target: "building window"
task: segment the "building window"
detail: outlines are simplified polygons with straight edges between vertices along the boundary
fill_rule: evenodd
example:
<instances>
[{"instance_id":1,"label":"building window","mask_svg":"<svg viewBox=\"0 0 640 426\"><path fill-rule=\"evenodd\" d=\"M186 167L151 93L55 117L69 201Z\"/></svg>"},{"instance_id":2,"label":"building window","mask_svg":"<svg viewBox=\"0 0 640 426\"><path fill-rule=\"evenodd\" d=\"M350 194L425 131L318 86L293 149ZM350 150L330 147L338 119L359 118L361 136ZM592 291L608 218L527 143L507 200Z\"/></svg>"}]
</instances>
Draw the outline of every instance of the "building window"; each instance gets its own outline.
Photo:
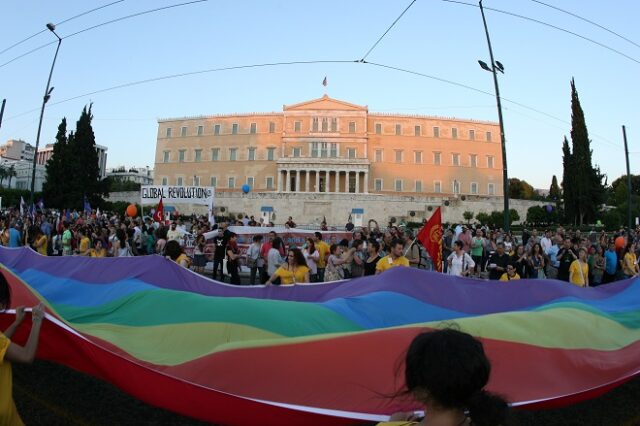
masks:
<instances>
[{"instance_id":1,"label":"building window","mask_svg":"<svg viewBox=\"0 0 640 426\"><path fill-rule=\"evenodd\" d=\"M331 143L330 146L330 157L333 158L337 158L338 156L337 147L337 143Z\"/></svg>"},{"instance_id":2,"label":"building window","mask_svg":"<svg viewBox=\"0 0 640 426\"><path fill-rule=\"evenodd\" d=\"M398 163L402 163L403 159L403 151L401 150L396 150L395 153L395 162Z\"/></svg>"},{"instance_id":3,"label":"building window","mask_svg":"<svg viewBox=\"0 0 640 426\"><path fill-rule=\"evenodd\" d=\"M459 194L460 192L460 182L456 180L454 180L452 184L453 192L455 194Z\"/></svg>"},{"instance_id":4,"label":"building window","mask_svg":"<svg viewBox=\"0 0 640 426\"><path fill-rule=\"evenodd\" d=\"M490 168L494 168L494 157L492 156L487 156L487 167Z\"/></svg>"},{"instance_id":5,"label":"building window","mask_svg":"<svg viewBox=\"0 0 640 426\"><path fill-rule=\"evenodd\" d=\"M437 193L441 193L442 191L441 186L441 182L439 181L434 181L434 192Z\"/></svg>"},{"instance_id":6,"label":"building window","mask_svg":"<svg viewBox=\"0 0 640 426\"><path fill-rule=\"evenodd\" d=\"M315 117L312 121L312 132L318 132L319 130L319 118Z\"/></svg>"},{"instance_id":7,"label":"building window","mask_svg":"<svg viewBox=\"0 0 640 426\"><path fill-rule=\"evenodd\" d=\"M478 184L476 182L472 182L470 186L470 193L473 194L478 194Z\"/></svg>"},{"instance_id":8,"label":"building window","mask_svg":"<svg viewBox=\"0 0 640 426\"><path fill-rule=\"evenodd\" d=\"M197 134L198 136L202 136L203 135L204 127L201 125L200 124L197 128Z\"/></svg>"},{"instance_id":9,"label":"building window","mask_svg":"<svg viewBox=\"0 0 640 426\"><path fill-rule=\"evenodd\" d=\"M349 159L355 159L356 157L356 149L354 148L347 148L347 155Z\"/></svg>"},{"instance_id":10,"label":"building window","mask_svg":"<svg viewBox=\"0 0 640 426\"><path fill-rule=\"evenodd\" d=\"M396 124L395 127L395 134L397 135L401 135L402 133L402 128L401 124Z\"/></svg>"},{"instance_id":11,"label":"building window","mask_svg":"<svg viewBox=\"0 0 640 426\"><path fill-rule=\"evenodd\" d=\"M237 123L233 123L232 126L232 134L238 134L238 125Z\"/></svg>"},{"instance_id":12,"label":"building window","mask_svg":"<svg viewBox=\"0 0 640 426\"><path fill-rule=\"evenodd\" d=\"M477 167L477 155L475 154L470 154L470 166L473 167Z\"/></svg>"},{"instance_id":13,"label":"building window","mask_svg":"<svg viewBox=\"0 0 640 426\"><path fill-rule=\"evenodd\" d=\"M257 132L257 123L253 122L255 123L250 123L250 134L256 134Z\"/></svg>"},{"instance_id":14,"label":"building window","mask_svg":"<svg viewBox=\"0 0 640 426\"><path fill-rule=\"evenodd\" d=\"M274 161L275 155L275 148L271 147L269 148L267 148L267 160L270 161Z\"/></svg>"},{"instance_id":15,"label":"building window","mask_svg":"<svg viewBox=\"0 0 640 426\"><path fill-rule=\"evenodd\" d=\"M439 129L440 128L436 126L434 127L433 128L433 137L435 138L439 138L440 136Z\"/></svg>"},{"instance_id":16,"label":"building window","mask_svg":"<svg viewBox=\"0 0 640 426\"><path fill-rule=\"evenodd\" d=\"M423 160L422 159L422 151L415 151L414 154L414 160L416 164L422 164Z\"/></svg>"},{"instance_id":17,"label":"building window","mask_svg":"<svg viewBox=\"0 0 640 426\"><path fill-rule=\"evenodd\" d=\"M294 124L294 132L299 133L301 132L301 121L295 121Z\"/></svg>"},{"instance_id":18,"label":"building window","mask_svg":"<svg viewBox=\"0 0 640 426\"><path fill-rule=\"evenodd\" d=\"M162 185L164 186L168 185L168 181L167 177L163 177L162 180Z\"/></svg>"},{"instance_id":19,"label":"building window","mask_svg":"<svg viewBox=\"0 0 640 426\"><path fill-rule=\"evenodd\" d=\"M402 192L403 184L403 183L402 179L396 179L395 182L395 191L398 192Z\"/></svg>"},{"instance_id":20,"label":"building window","mask_svg":"<svg viewBox=\"0 0 640 426\"><path fill-rule=\"evenodd\" d=\"M495 187L493 183L489 183L488 186L488 195L495 195Z\"/></svg>"},{"instance_id":21,"label":"building window","mask_svg":"<svg viewBox=\"0 0 640 426\"><path fill-rule=\"evenodd\" d=\"M229 177L228 180L228 188L231 189L235 188L235 177Z\"/></svg>"},{"instance_id":22,"label":"building window","mask_svg":"<svg viewBox=\"0 0 640 426\"><path fill-rule=\"evenodd\" d=\"M382 134L382 127L381 123L376 123L375 126L375 133L379 135Z\"/></svg>"},{"instance_id":23,"label":"building window","mask_svg":"<svg viewBox=\"0 0 640 426\"><path fill-rule=\"evenodd\" d=\"M182 186L183 184L183 179L182 177L178 177L176 180L176 185L178 186Z\"/></svg>"},{"instance_id":24,"label":"building window","mask_svg":"<svg viewBox=\"0 0 640 426\"><path fill-rule=\"evenodd\" d=\"M185 154L186 150L182 149L183 150L179 150L179 162L184 162L185 160Z\"/></svg>"},{"instance_id":25,"label":"building window","mask_svg":"<svg viewBox=\"0 0 640 426\"><path fill-rule=\"evenodd\" d=\"M469 130L469 139L471 140L475 140L475 130Z\"/></svg>"},{"instance_id":26,"label":"building window","mask_svg":"<svg viewBox=\"0 0 640 426\"><path fill-rule=\"evenodd\" d=\"M492 140L492 135L490 131L487 131L486 134L486 140L489 142L493 141Z\"/></svg>"},{"instance_id":27,"label":"building window","mask_svg":"<svg viewBox=\"0 0 640 426\"><path fill-rule=\"evenodd\" d=\"M218 148L212 148L211 153L211 160L214 161L219 161L219 155L220 149Z\"/></svg>"},{"instance_id":28,"label":"building window","mask_svg":"<svg viewBox=\"0 0 640 426\"><path fill-rule=\"evenodd\" d=\"M254 147L250 147L252 148L248 148L248 161L255 161L256 157L256 148Z\"/></svg>"},{"instance_id":29,"label":"building window","mask_svg":"<svg viewBox=\"0 0 640 426\"><path fill-rule=\"evenodd\" d=\"M375 179L374 183L374 187L376 191L382 191L383 185L382 179Z\"/></svg>"},{"instance_id":30,"label":"building window","mask_svg":"<svg viewBox=\"0 0 640 426\"><path fill-rule=\"evenodd\" d=\"M267 177L266 180L266 189L274 189L273 178L274 177Z\"/></svg>"},{"instance_id":31,"label":"building window","mask_svg":"<svg viewBox=\"0 0 640 426\"><path fill-rule=\"evenodd\" d=\"M202 159L202 149L197 149L193 152L195 153L194 157L194 161L196 162L200 162Z\"/></svg>"},{"instance_id":32,"label":"building window","mask_svg":"<svg viewBox=\"0 0 640 426\"><path fill-rule=\"evenodd\" d=\"M333 132L337 132L338 130L338 125L337 118L332 118L331 121L331 131Z\"/></svg>"},{"instance_id":33,"label":"building window","mask_svg":"<svg viewBox=\"0 0 640 426\"><path fill-rule=\"evenodd\" d=\"M458 137L458 129L456 128L452 128L451 130L451 134L453 139L457 139Z\"/></svg>"},{"instance_id":34,"label":"building window","mask_svg":"<svg viewBox=\"0 0 640 426\"><path fill-rule=\"evenodd\" d=\"M294 158L297 158L301 156L301 148L297 147L295 148L293 148L292 154Z\"/></svg>"},{"instance_id":35,"label":"building window","mask_svg":"<svg viewBox=\"0 0 640 426\"><path fill-rule=\"evenodd\" d=\"M275 122L270 122L269 125L269 133L275 133L275 129L276 125Z\"/></svg>"},{"instance_id":36,"label":"building window","mask_svg":"<svg viewBox=\"0 0 640 426\"><path fill-rule=\"evenodd\" d=\"M422 181L420 180L416 180L415 183L415 191L418 192L422 192Z\"/></svg>"},{"instance_id":37,"label":"building window","mask_svg":"<svg viewBox=\"0 0 640 426\"><path fill-rule=\"evenodd\" d=\"M254 183L255 181L254 177L247 177L247 182L246 182L249 187L252 188L254 187Z\"/></svg>"},{"instance_id":38,"label":"building window","mask_svg":"<svg viewBox=\"0 0 640 426\"><path fill-rule=\"evenodd\" d=\"M382 162L383 160L383 150L379 149L375 151L375 161L378 162Z\"/></svg>"},{"instance_id":39,"label":"building window","mask_svg":"<svg viewBox=\"0 0 640 426\"><path fill-rule=\"evenodd\" d=\"M349 121L349 133L356 133L356 123L355 121L351 121L350 123Z\"/></svg>"},{"instance_id":40,"label":"building window","mask_svg":"<svg viewBox=\"0 0 640 426\"><path fill-rule=\"evenodd\" d=\"M414 128L414 132L415 136L421 136L421 127L420 125L416 125Z\"/></svg>"},{"instance_id":41,"label":"building window","mask_svg":"<svg viewBox=\"0 0 640 426\"><path fill-rule=\"evenodd\" d=\"M187 135L187 127L181 127L181 135L182 137L186 137Z\"/></svg>"},{"instance_id":42,"label":"building window","mask_svg":"<svg viewBox=\"0 0 640 426\"><path fill-rule=\"evenodd\" d=\"M164 163L168 163L170 160L170 151L164 151L163 154L163 161Z\"/></svg>"},{"instance_id":43,"label":"building window","mask_svg":"<svg viewBox=\"0 0 640 426\"><path fill-rule=\"evenodd\" d=\"M458 154L452 154L452 165L455 166L459 166L460 164L460 155Z\"/></svg>"},{"instance_id":44,"label":"building window","mask_svg":"<svg viewBox=\"0 0 640 426\"><path fill-rule=\"evenodd\" d=\"M230 148L229 151L229 161L237 161L237 148Z\"/></svg>"},{"instance_id":45,"label":"building window","mask_svg":"<svg viewBox=\"0 0 640 426\"><path fill-rule=\"evenodd\" d=\"M214 135L220 135L220 133L221 125L219 124L215 124L214 127Z\"/></svg>"},{"instance_id":46,"label":"building window","mask_svg":"<svg viewBox=\"0 0 640 426\"><path fill-rule=\"evenodd\" d=\"M434 165L440 165L441 163L441 153L439 152L434 152L433 155L434 161Z\"/></svg>"},{"instance_id":47,"label":"building window","mask_svg":"<svg viewBox=\"0 0 640 426\"><path fill-rule=\"evenodd\" d=\"M217 187L217 177L213 176L210 179L210 186L215 187L213 188Z\"/></svg>"},{"instance_id":48,"label":"building window","mask_svg":"<svg viewBox=\"0 0 640 426\"><path fill-rule=\"evenodd\" d=\"M200 186L200 177L194 175L193 178L193 186Z\"/></svg>"},{"instance_id":49,"label":"building window","mask_svg":"<svg viewBox=\"0 0 640 426\"><path fill-rule=\"evenodd\" d=\"M322 132L328 132L328 124L329 126L328 120L327 118L322 118Z\"/></svg>"},{"instance_id":50,"label":"building window","mask_svg":"<svg viewBox=\"0 0 640 426\"><path fill-rule=\"evenodd\" d=\"M172 128L167 128L166 131L166 138L171 138L172 136Z\"/></svg>"}]
</instances>

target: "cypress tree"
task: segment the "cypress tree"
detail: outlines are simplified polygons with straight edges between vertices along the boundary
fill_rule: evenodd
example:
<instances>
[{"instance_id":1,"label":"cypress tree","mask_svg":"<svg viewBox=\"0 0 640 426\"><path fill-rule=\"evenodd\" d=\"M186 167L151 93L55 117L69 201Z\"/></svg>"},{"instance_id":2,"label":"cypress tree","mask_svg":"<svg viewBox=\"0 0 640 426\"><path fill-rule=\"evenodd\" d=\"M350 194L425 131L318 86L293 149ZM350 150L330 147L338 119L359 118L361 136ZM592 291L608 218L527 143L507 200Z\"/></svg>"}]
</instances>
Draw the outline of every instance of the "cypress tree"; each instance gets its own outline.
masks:
<instances>
[{"instance_id":1,"label":"cypress tree","mask_svg":"<svg viewBox=\"0 0 640 426\"><path fill-rule=\"evenodd\" d=\"M46 181L43 186L43 195L46 205L54 207L59 207L64 206L66 190L69 180L69 176L67 167L69 163L68 152L67 123L66 118L63 118L58 128L52 156L48 161L46 165Z\"/></svg>"},{"instance_id":2,"label":"cypress tree","mask_svg":"<svg viewBox=\"0 0 640 426\"><path fill-rule=\"evenodd\" d=\"M563 176L562 187L565 221L569 223L575 223L575 199L574 195L575 187L575 175L572 171L573 167L573 159L567 138L565 135L562 146L563 156Z\"/></svg>"},{"instance_id":3,"label":"cypress tree","mask_svg":"<svg viewBox=\"0 0 640 426\"><path fill-rule=\"evenodd\" d=\"M561 191L559 186L558 183L556 175L553 175L551 184L549 192L549 196L551 200L553 200L557 203L559 202L562 197Z\"/></svg>"}]
</instances>

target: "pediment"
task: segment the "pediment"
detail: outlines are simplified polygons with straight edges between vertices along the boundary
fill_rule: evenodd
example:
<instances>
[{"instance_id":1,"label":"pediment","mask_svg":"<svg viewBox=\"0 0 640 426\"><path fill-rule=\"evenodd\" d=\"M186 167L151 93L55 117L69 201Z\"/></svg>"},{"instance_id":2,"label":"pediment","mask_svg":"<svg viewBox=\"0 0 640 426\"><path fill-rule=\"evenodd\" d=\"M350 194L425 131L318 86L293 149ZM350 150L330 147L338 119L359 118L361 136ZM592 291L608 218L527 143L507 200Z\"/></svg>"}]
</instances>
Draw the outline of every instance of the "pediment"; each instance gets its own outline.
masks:
<instances>
[{"instance_id":1,"label":"pediment","mask_svg":"<svg viewBox=\"0 0 640 426\"><path fill-rule=\"evenodd\" d=\"M291 105L283 105L283 111L319 110L331 110L354 111L367 111L367 106L356 105L343 101L331 98L325 94L323 97Z\"/></svg>"}]
</instances>

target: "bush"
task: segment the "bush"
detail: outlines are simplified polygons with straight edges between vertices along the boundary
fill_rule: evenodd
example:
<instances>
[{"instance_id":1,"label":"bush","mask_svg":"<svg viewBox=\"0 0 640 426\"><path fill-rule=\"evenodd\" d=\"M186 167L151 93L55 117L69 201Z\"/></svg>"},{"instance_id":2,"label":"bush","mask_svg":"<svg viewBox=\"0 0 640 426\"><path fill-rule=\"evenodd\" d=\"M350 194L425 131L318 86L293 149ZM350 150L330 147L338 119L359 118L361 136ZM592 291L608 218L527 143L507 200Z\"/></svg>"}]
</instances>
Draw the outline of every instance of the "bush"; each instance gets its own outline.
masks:
<instances>
[{"instance_id":1,"label":"bush","mask_svg":"<svg viewBox=\"0 0 640 426\"><path fill-rule=\"evenodd\" d=\"M14 189L0 188L0 196L2 199L2 208L9 208L14 207L18 208L20 204L21 196L27 204L29 203L30 195L30 191L21 189ZM37 191L34 195L34 203L38 202L42 197L42 193ZM47 208L46 200L44 200L45 204L45 208Z\"/></svg>"},{"instance_id":2,"label":"bush","mask_svg":"<svg viewBox=\"0 0 640 426\"><path fill-rule=\"evenodd\" d=\"M470 211L465 211L463 214L463 216L467 223L468 223L473 219L474 215L474 213Z\"/></svg>"},{"instance_id":3,"label":"bush","mask_svg":"<svg viewBox=\"0 0 640 426\"><path fill-rule=\"evenodd\" d=\"M490 220L490 215L484 212L479 212L475 217L477 221L481 223L482 225L486 225L489 224Z\"/></svg>"}]
</instances>

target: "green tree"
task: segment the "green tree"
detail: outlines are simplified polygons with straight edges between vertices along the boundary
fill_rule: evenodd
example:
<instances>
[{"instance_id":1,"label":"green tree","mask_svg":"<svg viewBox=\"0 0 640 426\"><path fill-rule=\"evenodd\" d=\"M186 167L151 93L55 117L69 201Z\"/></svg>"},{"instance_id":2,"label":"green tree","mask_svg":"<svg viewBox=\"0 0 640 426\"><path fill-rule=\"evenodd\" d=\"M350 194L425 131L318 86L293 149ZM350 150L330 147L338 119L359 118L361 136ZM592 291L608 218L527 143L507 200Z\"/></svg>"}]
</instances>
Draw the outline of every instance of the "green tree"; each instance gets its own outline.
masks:
<instances>
[{"instance_id":1,"label":"green tree","mask_svg":"<svg viewBox=\"0 0 640 426\"><path fill-rule=\"evenodd\" d=\"M569 150L567 139L563 144L563 166L565 167L563 177L564 201L565 211L569 221L580 225L594 220L598 211L598 206L604 201L605 191L603 181L604 177L598 167L592 165L592 152L584 115L575 85L574 79L571 79L571 99L572 121L571 137L572 141L572 151Z\"/></svg>"},{"instance_id":2,"label":"green tree","mask_svg":"<svg viewBox=\"0 0 640 426\"><path fill-rule=\"evenodd\" d=\"M67 198L68 188L72 170L69 166L70 162L68 150L67 123L66 118L63 118L58 128L56 138L56 142L53 147L53 153L46 165L46 180L43 186L43 191L46 204L55 207L67 207Z\"/></svg>"},{"instance_id":3,"label":"green tree","mask_svg":"<svg viewBox=\"0 0 640 426\"><path fill-rule=\"evenodd\" d=\"M523 199L528 200L535 199L539 198L539 195L531 185L525 181L517 178L509 178L509 197L513 199Z\"/></svg>"},{"instance_id":4,"label":"green tree","mask_svg":"<svg viewBox=\"0 0 640 426\"><path fill-rule=\"evenodd\" d=\"M17 176L17 172L16 172L14 164L11 164L9 168L6 171L6 175L8 179L8 186L10 189L11 185L12 178Z\"/></svg>"},{"instance_id":5,"label":"green tree","mask_svg":"<svg viewBox=\"0 0 640 426\"><path fill-rule=\"evenodd\" d=\"M7 177L7 169L2 165L0 165L0 188L3 188L5 178Z\"/></svg>"},{"instance_id":6,"label":"green tree","mask_svg":"<svg viewBox=\"0 0 640 426\"><path fill-rule=\"evenodd\" d=\"M474 215L474 213L470 211L465 211L463 214L463 216L467 223L468 223L473 219Z\"/></svg>"},{"instance_id":7,"label":"green tree","mask_svg":"<svg viewBox=\"0 0 640 426\"><path fill-rule=\"evenodd\" d=\"M490 215L484 212L478 212L475 217L478 222L483 225L486 225L490 223Z\"/></svg>"},{"instance_id":8,"label":"green tree","mask_svg":"<svg viewBox=\"0 0 640 426\"><path fill-rule=\"evenodd\" d=\"M558 184L557 177L553 174L552 181L549 191L549 200L553 200L557 203L556 204L560 202L562 195L560 188Z\"/></svg>"},{"instance_id":9,"label":"green tree","mask_svg":"<svg viewBox=\"0 0 640 426\"><path fill-rule=\"evenodd\" d=\"M520 220L520 217L518 212L514 209L510 209L509 212L509 218L510 224L511 224Z\"/></svg>"}]
</instances>

